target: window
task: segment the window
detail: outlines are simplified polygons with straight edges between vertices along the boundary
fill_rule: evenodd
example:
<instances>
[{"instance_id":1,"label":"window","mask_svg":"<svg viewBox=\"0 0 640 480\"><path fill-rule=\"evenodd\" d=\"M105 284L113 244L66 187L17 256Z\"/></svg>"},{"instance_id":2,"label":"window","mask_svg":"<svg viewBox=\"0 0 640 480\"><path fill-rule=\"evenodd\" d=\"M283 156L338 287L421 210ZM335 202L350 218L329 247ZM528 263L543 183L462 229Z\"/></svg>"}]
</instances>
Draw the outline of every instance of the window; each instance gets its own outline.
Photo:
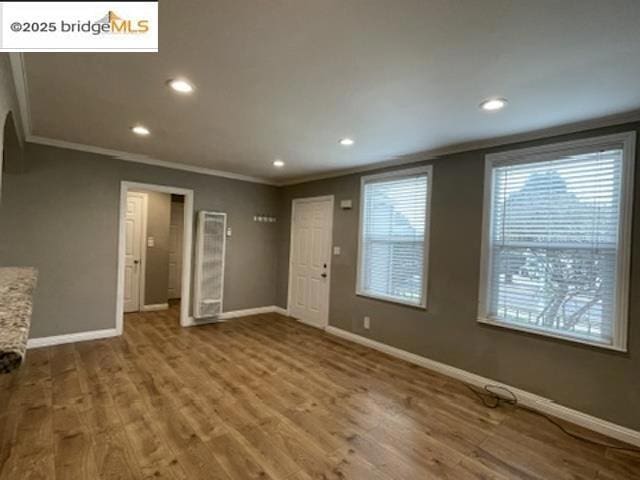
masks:
<instances>
[{"instance_id":1,"label":"window","mask_svg":"<svg viewBox=\"0 0 640 480\"><path fill-rule=\"evenodd\" d=\"M479 321L621 350L626 349L626 338L630 229L635 133L628 133L487 156L483 250Z\"/></svg>"},{"instance_id":2,"label":"window","mask_svg":"<svg viewBox=\"0 0 640 480\"><path fill-rule=\"evenodd\" d=\"M422 307L426 306L426 268L429 216L429 202L431 186L432 168L430 166L363 177L361 181L361 206L359 256L357 294Z\"/></svg>"}]
</instances>

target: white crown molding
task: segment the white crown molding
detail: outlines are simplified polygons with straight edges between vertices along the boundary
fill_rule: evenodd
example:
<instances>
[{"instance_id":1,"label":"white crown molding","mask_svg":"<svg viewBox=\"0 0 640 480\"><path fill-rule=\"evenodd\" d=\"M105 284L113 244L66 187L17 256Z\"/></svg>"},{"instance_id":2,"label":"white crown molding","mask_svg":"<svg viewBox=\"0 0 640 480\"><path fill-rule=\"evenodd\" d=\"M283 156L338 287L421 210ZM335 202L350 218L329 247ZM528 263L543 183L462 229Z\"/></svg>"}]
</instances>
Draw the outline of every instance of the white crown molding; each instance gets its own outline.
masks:
<instances>
[{"instance_id":1,"label":"white crown molding","mask_svg":"<svg viewBox=\"0 0 640 480\"><path fill-rule=\"evenodd\" d=\"M80 151L111 157L119 160L178 170L236 180L267 185L276 186L276 182L266 179L207 168L167 161L151 158L145 155L82 144L28 134L25 141L32 143Z\"/></svg>"},{"instance_id":2,"label":"white crown molding","mask_svg":"<svg viewBox=\"0 0 640 480\"><path fill-rule=\"evenodd\" d=\"M299 177L277 183L278 186L289 186L348 175L432 160L443 156L483 149L502 147L518 143L545 139L556 136L578 133L593 129L602 128L640 121L640 110L634 110L618 114L577 122L521 133L469 142L459 143L436 149L424 151L413 154L352 168L344 169L315 175Z\"/></svg>"},{"instance_id":3,"label":"white crown molding","mask_svg":"<svg viewBox=\"0 0 640 480\"><path fill-rule=\"evenodd\" d=\"M111 149L39 136L32 134L32 126L28 84L24 62L23 53L10 53L10 60L18 104L20 110L21 128L26 142L92 153L115 158L120 160L179 170L237 180L275 186L277 182L264 178L245 175L203 167L156 159L141 154Z\"/></svg>"},{"instance_id":4,"label":"white crown molding","mask_svg":"<svg viewBox=\"0 0 640 480\"><path fill-rule=\"evenodd\" d=\"M92 340L101 339L117 336L119 334L115 328L113 329L109 329L81 332L77 333L53 336L28 339L27 348L31 349L64 344L69 343L73 343Z\"/></svg>"},{"instance_id":5,"label":"white crown molding","mask_svg":"<svg viewBox=\"0 0 640 480\"><path fill-rule=\"evenodd\" d=\"M288 186L347 175L431 160L437 157L480 149L497 147L515 143L542 139L554 136L575 133L586 130L640 121L640 109L593 119L522 133L469 142L459 143L435 149L352 168L336 170L316 175L304 176L286 180L272 180L202 167L151 158L145 155L93 146L40 136L33 135L29 102L28 85L23 53L9 53L10 57L20 114L22 128L25 140L29 142L109 156L121 160L186 171L225 178L275 186Z\"/></svg>"},{"instance_id":6,"label":"white crown molding","mask_svg":"<svg viewBox=\"0 0 640 480\"><path fill-rule=\"evenodd\" d=\"M488 384L506 387L514 393L521 404L538 411L580 426L632 445L640 446L640 431L633 430L570 408L556 403L552 400L464 370L373 340L329 325L324 331L330 334L361 345L374 349L394 357L425 368L474 386L481 388Z\"/></svg>"}]
</instances>

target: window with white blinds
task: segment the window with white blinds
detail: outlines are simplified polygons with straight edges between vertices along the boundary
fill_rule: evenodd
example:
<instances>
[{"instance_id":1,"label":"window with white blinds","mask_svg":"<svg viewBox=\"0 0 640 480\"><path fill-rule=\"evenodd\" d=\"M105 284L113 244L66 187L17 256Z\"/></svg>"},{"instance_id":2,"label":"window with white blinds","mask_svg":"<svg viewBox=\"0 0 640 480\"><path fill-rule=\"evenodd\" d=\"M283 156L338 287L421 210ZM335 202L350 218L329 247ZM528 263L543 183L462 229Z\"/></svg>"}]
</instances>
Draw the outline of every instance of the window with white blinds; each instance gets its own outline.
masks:
<instances>
[{"instance_id":1,"label":"window with white blinds","mask_svg":"<svg viewBox=\"0 0 640 480\"><path fill-rule=\"evenodd\" d=\"M361 213L357 294L363 295L416 306L425 306L427 245L429 205L431 178L431 166L363 177L361 187Z\"/></svg>"},{"instance_id":2,"label":"window with white blinds","mask_svg":"<svg viewBox=\"0 0 640 480\"><path fill-rule=\"evenodd\" d=\"M594 344L622 349L626 332L621 331L626 322L629 217L632 163L627 150L633 148L632 142L620 135L561 145L558 149L543 148L497 155L488 157L488 178L490 190L486 199L490 212L485 211L485 233L480 318L485 321Z\"/></svg>"}]
</instances>

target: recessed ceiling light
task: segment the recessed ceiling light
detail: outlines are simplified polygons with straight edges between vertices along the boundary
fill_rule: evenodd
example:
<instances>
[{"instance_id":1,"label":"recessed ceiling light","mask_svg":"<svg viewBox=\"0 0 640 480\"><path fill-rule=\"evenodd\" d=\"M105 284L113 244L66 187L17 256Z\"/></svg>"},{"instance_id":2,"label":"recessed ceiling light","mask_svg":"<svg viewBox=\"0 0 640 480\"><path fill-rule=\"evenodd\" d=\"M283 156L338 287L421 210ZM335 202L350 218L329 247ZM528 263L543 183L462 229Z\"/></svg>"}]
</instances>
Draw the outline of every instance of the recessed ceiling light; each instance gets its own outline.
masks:
<instances>
[{"instance_id":1,"label":"recessed ceiling light","mask_svg":"<svg viewBox=\"0 0 640 480\"><path fill-rule=\"evenodd\" d=\"M168 82L169 86L176 92L185 94L190 93L195 89L187 80L183 79L173 79Z\"/></svg>"},{"instance_id":2,"label":"recessed ceiling light","mask_svg":"<svg viewBox=\"0 0 640 480\"><path fill-rule=\"evenodd\" d=\"M150 133L149 129L144 126L140 125L136 125L132 127L131 128L132 132L140 136L146 136L150 134Z\"/></svg>"},{"instance_id":3,"label":"recessed ceiling light","mask_svg":"<svg viewBox=\"0 0 640 480\"><path fill-rule=\"evenodd\" d=\"M273 166L280 168L284 167L285 164L284 161L280 160L281 159L277 159L273 162Z\"/></svg>"},{"instance_id":4,"label":"recessed ceiling light","mask_svg":"<svg viewBox=\"0 0 640 480\"><path fill-rule=\"evenodd\" d=\"M480 108L486 111L497 111L503 109L508 103L506 99L502 98L492 98L484 101L480 104Z\"/></svg>"},{"instance_id":5,"label":"recessed ceiling light","mask_svg":"<svg viewBox=\"0 0 640 480\"><path fill-rule=\"evenodd\" d=\"M355 143L353 139L349 138L344 138L339 141L339 142L340 145L345 146L350 146L354 144Z\"/></svg>"}]
</instances>

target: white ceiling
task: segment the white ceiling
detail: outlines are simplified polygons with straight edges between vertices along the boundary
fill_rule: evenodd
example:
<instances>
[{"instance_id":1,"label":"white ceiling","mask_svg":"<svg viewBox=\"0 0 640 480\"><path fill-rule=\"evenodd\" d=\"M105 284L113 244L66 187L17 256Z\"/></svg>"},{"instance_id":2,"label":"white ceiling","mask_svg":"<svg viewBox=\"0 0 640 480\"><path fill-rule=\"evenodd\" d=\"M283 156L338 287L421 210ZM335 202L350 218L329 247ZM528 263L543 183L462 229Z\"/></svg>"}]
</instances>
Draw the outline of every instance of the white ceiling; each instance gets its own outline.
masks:
<instances>
[{"instance_id":1,"label":"white ceiling","mask_svg":"<svg viewBox=\"0 0 640 480\"><path fill-rule=\"evenodd\" d=\"M25 54L25 67L33 135L139 154L156 159L259 177L278 182L371 164L453 145L509 135L640 109L640 1L634 0L314 0L162 0L160 4L160 54ZM177 96L164 85L167 79L178 76L188 77L198 88L191 97ZM478 110L479 101L494 95L509 98L509 108L494 115ZM134 136L128 128L137 121L149 127L153 133L144 139ZM357 143L349 149L338 145L339 138L352 136ZM285 160L286 168L277 171L271 164L276 157Z\"/></svg>"}]
</instances>

